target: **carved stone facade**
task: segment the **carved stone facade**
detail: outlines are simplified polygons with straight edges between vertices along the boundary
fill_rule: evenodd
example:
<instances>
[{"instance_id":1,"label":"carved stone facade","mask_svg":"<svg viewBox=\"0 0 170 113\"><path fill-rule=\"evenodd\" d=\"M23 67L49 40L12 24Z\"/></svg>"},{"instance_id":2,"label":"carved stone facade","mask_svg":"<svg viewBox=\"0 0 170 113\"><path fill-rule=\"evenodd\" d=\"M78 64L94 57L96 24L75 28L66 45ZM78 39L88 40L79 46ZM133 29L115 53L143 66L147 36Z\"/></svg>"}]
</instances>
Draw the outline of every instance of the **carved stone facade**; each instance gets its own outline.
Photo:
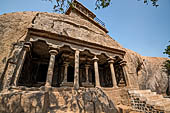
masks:
<instances>
[{"instance_id":1,"label":"carved stone facade","mask_svg":"<svg viewBox=\"0 0 170 113\"><path fill-rule=\"evenodd\" d=\"M22 42L20 53L18 57L13 59L18 60L16 63L16 67L13 67L16 72L10 74L12 75L7 74L9 80L5 81L3 88L5 89L6 87L13 86L42 87L40 86L52 87L50 86L57 87L73 87L77 89L80 87L113 87L121 86L122 83L125 87L127 83L125 75L122 64L124 63L123 59L125 52L122 50L109 48L109 47L102 48L102 45L98 44L98 46L92 44L94 43L89 42L85 45L79 40L77 40L60 35L55 36L52 33L50 37L45 37L51 33L46 33L42 36L40 31L36 31L33 23L33 28L29 28L29 32L26 37L26 41ZM14 60L9 63L13 64ZM35 21L39 17L35 17ZM16 55L12 57L17 57ZM36 27L36 22L35 25Z\"/></svg>"},{"instance_id":2,"label":"carved stone facade","mask_svg":"<svg viewBox=\"0 0 170 113\"><path fill-rule=\"evenodd\" d=\"M70 17L64 16L64 18L61 16L55 16L48 14L39 13L33 18L32 24L24 38L20 42L20 49L15 50L11 51L14 53L18 52L18 54L13 54L14 61L9 61L7 70L10 69L10 74L6 73L2 88L5 89L11 86L16 86L39 87L43 86L50 87L74 87L75 89L79 89L79 87L124 87L128 84L127 77L125 70L122 65L124 63L123 59L126 52L119 46L114 47L110 45L114 44L109 42L110 41L115 42L105 34L106 30L103 26L102 29L99 24L95 22L91 16L89 18L89 14L93 12L91 12L82 5L79 2L75 1L77 9L75 10L82 10L82 6L90 13L85 14L81 11L79 12L79 16L84 18L91 19L86 21L92 22L90 26L86 26L81 23L73 21ZM68 15L72 15L74 10L70 9L65 13ZM91 29L98 28L98 33ZM77 31L82 30L79 32Z\"/></svg>"}]
</instances>

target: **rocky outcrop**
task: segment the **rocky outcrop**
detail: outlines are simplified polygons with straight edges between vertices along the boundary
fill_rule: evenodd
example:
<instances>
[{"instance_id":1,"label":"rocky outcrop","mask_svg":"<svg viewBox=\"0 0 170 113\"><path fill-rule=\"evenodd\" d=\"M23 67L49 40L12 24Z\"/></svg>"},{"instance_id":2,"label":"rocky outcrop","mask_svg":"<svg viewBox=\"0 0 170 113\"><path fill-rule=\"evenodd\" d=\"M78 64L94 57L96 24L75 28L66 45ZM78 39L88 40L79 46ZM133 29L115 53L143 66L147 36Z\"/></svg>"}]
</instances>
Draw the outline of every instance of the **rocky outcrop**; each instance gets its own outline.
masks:
<instances>
[{"instance_id":1,"label":"rocky outcrop","mask_svg":"<svg viewBox=\"0 0 170 113\"><path fill-rule=\"evenodd\" d=\"M155 91L160 94L161 93L166 93L166 92L168 85L168 80L167 75L164 70L163 63L169 58L152 57L148 57L142 56L135 52L127 49L126 52L127 52L125 58L127 62L127 68L130 78L131 84L133 84L133 86L138 85L139 87L139 89L152 89L150 90ZM137 81L139 82L136 82Z\"/></svg>"},{"instance_id":2,"label":"rocky outcrop","mask_svg":"<svg viewBox=\"0 0 170 113\"><path fill-rule=\"evenodd\" d=\"M10 56L13 49L14 49L14 45L18 42L18 40L23 38L27 33L28 29L27 29L32 23L33 18L34 18L37 13L38 12L15 12L17 13L12 13L0 15L0 54L1 52L0 59L0 78L4 78L2 77L1 77L5 67L7 61Z\"/></svg>"}]
</instances>

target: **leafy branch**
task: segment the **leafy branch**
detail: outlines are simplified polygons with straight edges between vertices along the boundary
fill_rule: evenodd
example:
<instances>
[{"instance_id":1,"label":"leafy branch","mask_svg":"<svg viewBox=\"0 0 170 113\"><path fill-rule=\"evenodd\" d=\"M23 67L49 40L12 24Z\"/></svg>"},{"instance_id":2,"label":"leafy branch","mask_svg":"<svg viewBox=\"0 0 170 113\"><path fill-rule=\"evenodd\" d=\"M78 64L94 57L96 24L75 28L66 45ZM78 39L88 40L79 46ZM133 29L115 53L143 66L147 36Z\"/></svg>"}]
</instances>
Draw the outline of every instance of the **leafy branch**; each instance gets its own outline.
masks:
<instances>
[{"instance_id":1,"label":"leafy branch","mask_svg":"<svg viewBox=\"0 0 170 113\"><path fill-rule=\"evenodd\" d=\"M170 60L169 59L165 61L164 64L165 71L169 77L170 75ZM170 45L168 45L165 50L166 51L162 53L169 55L168 56L170 59ZM169 42L170 42L170 41L169 40Z\"/></svg>"},{"instance_id":2,"label":"leafy branch","mask_svg":"<svg viewBox=\"0 0 170 113\"><path fill-rule=\"evenodd\" d=\"M165 61L163 65L164 71L167 75L168 77L168 84L167 95L170 95L170 60L169 59ZM166 51L162 53L169 55L168 56L170 59L170 45L168 45L165 50ZM170 41L169 40L169 42L170 42Z\"/></svg>"},{"instance_id":3,"label":"leafy branch","mask_svg":"<svg viewBox=\"0 0 170 113\"><path fill-rule=\"evenodd\" d=\"M54 12L57 12L64 13L67 8L67 6L74 6L73 1L75 0L44 0L46 1L55 2L55 5L53 7ZM113 0L96 0L95 5L95 10L103 8L105 8L111 5L111 1ZM153 6L157 7L160 5L157 4L158 0L143 0L144 2L144 4L148 4L149 2L150 1L151 1ZM137 1L142 1L140 0L139 0ZM88 1L91 2L90 0Z\"/></svg>"}]
</instances>

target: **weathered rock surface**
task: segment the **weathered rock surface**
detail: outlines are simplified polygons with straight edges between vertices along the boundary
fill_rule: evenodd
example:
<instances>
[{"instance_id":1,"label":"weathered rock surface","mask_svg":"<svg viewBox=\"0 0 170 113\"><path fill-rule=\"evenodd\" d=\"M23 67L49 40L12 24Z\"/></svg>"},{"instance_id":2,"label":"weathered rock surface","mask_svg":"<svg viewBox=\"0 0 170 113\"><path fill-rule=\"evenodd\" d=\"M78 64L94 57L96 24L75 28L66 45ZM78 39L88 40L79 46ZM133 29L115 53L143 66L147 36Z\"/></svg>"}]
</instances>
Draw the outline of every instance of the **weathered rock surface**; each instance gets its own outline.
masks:
<instances>
[{"instance_id":1,"label":"weathered rock surface","mask_svg":"<svg viewBox=\"0 0 170 113\"><path fill-rule=\"evenodd\" d=\"M106 94L100 89L99 88L85 89L75 90L71 88L61 88L54 91L51 90L47 91L46 90L42 91L28 91L15 90L3 93L0 94L0 105L0 113L47 113L45 112L52 113L66 113L64 112L71 113L85 113L83 112L90 113L118 113L117 109L112 101L110 101Z\"/></svg>"},{"instance_id":2,"label":"weathered rock surface","mask_svg":"<svg viewBox=\"0 0 170 113\"><path fill-rule=\"evenodd\" d=\"M92 43L101 45L107 47L118 49L122 50L124 48L118 43L102 30L95 25L84 19L80 19L79 17L75 17L67 15L52 13L39 13L35 18L35 20L34 20L31 28L37 29L61 35L65 36L68 38L72 38Z\"/></svg>"},{"instance_id":3,"label":"weathered rock surface","mask_svg":"<svg viewBox=\"0 0 170 113\"><path fill-rule=\"evenodd\" d=\"M135 86L135 85L139 85L139 88L142 89L151 89L152 91L156 91L158 93L165 93L167 89L168 85L168 80L167 75L164 71L163 63L169 58L152 57L148 57L142 56L135 52L127 49L125 58L127 61L128 66L127 67L128 72L130 75L130 79L131 83Z\"/></svg>"},{"instance_id":4,"label":"weathered rock surface","mask_svg":"<svg viewBox=\"0 0 170 113\"><path fill-rule=\"evenodd\" d=\"M34 18L37 13L38 12L15 12L17 13L12 13L0 15L0 54L1 52L0 59L0 78L2 78L1 76L4 71L5 66L7 61L11 54L11 50L14 48L14 44L18 42L18 40L25 36L28 30L27 29L32 23L33 18Z\"/></svg>"}]
</instances>

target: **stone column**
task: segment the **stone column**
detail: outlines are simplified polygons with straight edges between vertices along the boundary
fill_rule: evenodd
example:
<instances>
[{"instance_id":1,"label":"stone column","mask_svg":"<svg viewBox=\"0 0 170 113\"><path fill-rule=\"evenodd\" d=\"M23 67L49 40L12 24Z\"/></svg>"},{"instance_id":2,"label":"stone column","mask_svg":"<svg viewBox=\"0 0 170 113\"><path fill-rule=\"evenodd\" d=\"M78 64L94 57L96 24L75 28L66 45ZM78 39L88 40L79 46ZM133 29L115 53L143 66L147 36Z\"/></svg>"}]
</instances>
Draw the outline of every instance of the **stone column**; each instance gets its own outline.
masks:
<instances>
[{"instance_id":1,"label":"stone column","mask_svg":"<svg viewBox=\"0 0 170 113\"><path fill-rule=\"evenodd\" d=\"M113 62L114 64L114 59L113 58L109 58L108 61L108 62L110 65L111 74L112 78L113 87L117 87L117 83L114 69Z\"/></svg>"},{"instance_id":2,"label":"stone column","mask_svg":"<svg viewBox=\"0 0 170 113\"><path fill-rule=\"evenodd\" d=\"M127 86L130 86L130 82L128 78L128 76L126 72L126 66L125 68L126 64L126 61L121 61L120 65L122 66L123 72L126 82Z\"/></svg>"},{"instance_id":3,"label":"stone column","mask_svg":"<svg viewBox=\"0 0 170 113\"><path fill-rule=\"evenodd\" d=\"M94 63L94 67L95 75L95 79L96 87L100 87L99 75L98 66L98 61L99 59L95 56L93 59Z\"/></svg>"},{"instance_id":4,"label":"stone column","mask_svg":"<svg viewBox=\"0 0 170 113\"><path fill-rule=\"evenodd\" d=\"M16 71L17 69L16 74L16 75L12 84L12 86L17 86L18 81L23 67L24 62L25 62L26 55L29 51L30 53L30 51L32 44L31 42L26 42L24 45L23 50L21 54L21 56L18 62L18 65Z\"/></svg>"},{"instance_id":5,"label":"stone column","mask_svg":"<svg viewBox=\"0 0 170 113\"><path fill-rule=\"evenodd\" d=\"M77 49L75 52L75 63L74 76L74 87L75 89L79 89L79 51Z\"/></svg>"},{"instance_id":6,"label":"stone column","mask_svg":"<svg viewBox=\"0 0 170 113\"><path fill-rule=\"evenodd\" d=\"M88 73L90 65L85 64L87 65L85 65L86 75L86 82L89 83L89 73Z\"/></svg>"},{"instance_id":7,"label":"stone column","mask_svg":"<svg viewBox=\"0 0 170 113\"><path fill-rule=\"evenodd\" d=\"M67 76L68 70L69 62L64 62L64 78L62 84L68 83L67 82Z\"/></svg>"},{"instance_id":8,"label":"stone column","mask_svg":"<svg viewBox=\"0 0 170 113\"><path fill-rule=\"evenodd\" d=\"M57 50L50 50L49 52L51 56L50 55L50 59L48 69L46 80L46 82L45 86L47 87L51 87L53 75L53 70L54 72L53 68L54 69L55 60L55 56L59 53L58 52Z\"/></svg>"}]
</instances>

